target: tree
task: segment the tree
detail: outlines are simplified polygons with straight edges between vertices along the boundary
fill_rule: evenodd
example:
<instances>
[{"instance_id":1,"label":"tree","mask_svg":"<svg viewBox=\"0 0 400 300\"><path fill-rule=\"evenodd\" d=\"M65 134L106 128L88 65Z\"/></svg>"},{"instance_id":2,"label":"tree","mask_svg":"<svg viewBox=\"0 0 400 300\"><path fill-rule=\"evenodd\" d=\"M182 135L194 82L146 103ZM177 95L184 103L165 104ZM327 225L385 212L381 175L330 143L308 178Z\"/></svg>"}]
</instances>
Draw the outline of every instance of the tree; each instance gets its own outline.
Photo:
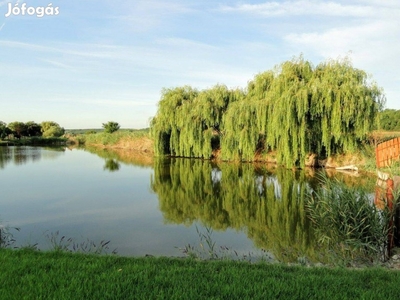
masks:
<instances>
[{"instance_id":1,"label":"tree","mask_svg":"<svg viewBox=\"0 0 400 300\"><path fill-rule=\"evenodd\" d=\"M28 121L30 122L25 123L26 127L26 130L27 136L31 137L34 136L41 136L42 134L41 130L41 126L33 121Z\"/></svg>"},{"instance_id":2,"label":"tree","mask_svg":"<svg viewBox=\"0 0 400 300\"><path fill-rule=\"evenodd\" d=\"M23 136L27 135L26 134L27 127L26 127L25 123L16 121L8 124L8 128L10 129L12 134L17 138L19 139L20 138Z\"/></svg>"},{"instance_id":3,"label":"tree","mask_svg":"<svg viewBox=\"0 0 400 300\"><path fill-rule=\"evenodd\" d=\"M400 110L391 109L387 109L380 113L380 125L382 130L393 131L399 131L400 129Z\"/></svg>"},{"instance_id":4,"label":"tree","mask_svg":"<svg viewBox=\"0 0 400 300\"><path fill-rule=\"evenodd\" d=\"M220 134L223 127L223 117L230 103L240 100L245 96L241 90L229 90L226 86L220 85L216 85L209 90L199 91L188 86L163 90L157 115L151 121L152 134L155 138L155 146L158 154L170 154L176 156L194 157L211 158L213 148L218 147Z\"/></svg>"},{"instance_id":5,"label":"tree","mask_svg":"<svg viewBox=\"0 0 400 300\"><path fill-rule=\"evenodd\" d=\"M50 137L58 137L62 136L65 132L64 128L59 125L58 123L51 121L45 121L40 124L42 133L42 136L47 138Z\"/></svg>"},{"instance_id":6,"label":"tree","mask_svg":"<svg viewBox=\"0 0 400 300\"><path fill-rule=\"evenodd\" d=\"M118 131L120 129L120 125L116 122L110 121L106 123L102 123L103 128L106 133L112 133Z\"/></svg>"},{"instance_id":7,"label":"tree","mask_svg":"<svg viewBox=\"0 0 400 300\"><path fill-rule=\"evenodd\" d=\"M379 122L378 118L385 102L385 97L381 88L371 81L366 72L353 67L349 59L331 60L321 63L315 67L301 56L276 66L274 70L259 74L249 83L246 91L229 90L220 85L208 90L200 91L187 87L163 90L157 113L151 123L151 131L156 141L155 146L157 155L169 154L175 156L198 157L208 158L212 156L213 139L217 136L220 142L222 159L230 160L253 161L256 153L263 153L273 150L277 151L277 162L289 167L293 166L304 167L306 156L312 153L324 158L333 154L354 151L362 141L366 140L368 134Z\"/></svg>"},{"instance_id":8,"label":"tree","mask_svg":"<svg viewBox=\"0 0 400 300\"><path fill-rule=\"evenodd\" d=\"M4 122L0 121L0 139L3 139L7 137L11 132L11 131Z\"/></svg>"}]
</instances>

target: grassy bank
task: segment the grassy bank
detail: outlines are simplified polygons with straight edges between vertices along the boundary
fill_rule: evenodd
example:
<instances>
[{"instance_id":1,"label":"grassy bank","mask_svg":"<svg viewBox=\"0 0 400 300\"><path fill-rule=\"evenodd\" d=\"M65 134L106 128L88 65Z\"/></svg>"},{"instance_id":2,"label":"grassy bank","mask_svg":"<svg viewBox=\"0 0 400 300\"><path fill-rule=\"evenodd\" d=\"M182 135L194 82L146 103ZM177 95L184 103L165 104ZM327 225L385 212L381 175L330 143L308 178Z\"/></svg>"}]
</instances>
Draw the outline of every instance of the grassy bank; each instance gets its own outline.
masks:
<instances>
[{"instance_id":1,"label":"grassy bank","mask_svg":"<svg viewBox=\"0 0 400 300\"><path fill-rule=\"evenodd\" d=\"M66 144L68 140L67 138L57 137L48 138L40 137L26 137L26 138L7 140L0 141L0 146L38 146L59 145L64 145Z\"/></svg>"},{"instance_id":2,"label":"grassy bank","mask_svg":"<svg viewBox=\"0 0 400 300\"><path fill-rule=\"evenodd\" d=\"M133 150L150 153L151 155L154 151L154 142L150 137L148 129L142 129L140 130L120 130L116 132L112 133L100 132L92 132L77 134L70 134L68 137L69 141L81 145L89 145L98 147L103 148L109 148L122 149Z\"/></svg>"},{"instance_id":3,"label":"grassy bank","mask_svg":"<svg viewBox=\"0 0 400 300\"><path fill-rule=\"evenodd\" d=\"M31 250L18 250L0 249L0 263L2 267L0 274L0 299L7 299L279 299L397 299L400 282L400 272L376 268L359 270L319 268L310 268L295 266L276 265L263 263L255 264L230 261L197 261L189 259L144 257L140 258L131 258L112 256L101 256L55 252L39 252Z\"/></svg>"},{"instance_id":4,"label":"grassy bank","mask_svg":"<svg viewBox=\"0 0 400 300\"><path fill-rule=\"evenodd\" d=\"M113 133L106 133L100 129L83 130L69 130L67 134L69 141L80 145L93 146L97 148L110 148L124 150L132 150L154 155L154 138L150 136L150 131L147 127L146 129L122 129ZM396 137L400 136L400 132L388 131L373 131L369 136L367 140L351 153L336 154L324 159L319 158L317 165L322 166L328 169L352 165L356 166L360 170L371 172L376 172L375 151L375 146L381 142ZM263 162L276 163L276 150L275 152L261 153L255 156L255 161ZM213 152L214 158L217 160L221 159L220 154L220 149ZM309 156L307 159L308 163L312 165L309 161Z\"/></svg>"}]
</instances>

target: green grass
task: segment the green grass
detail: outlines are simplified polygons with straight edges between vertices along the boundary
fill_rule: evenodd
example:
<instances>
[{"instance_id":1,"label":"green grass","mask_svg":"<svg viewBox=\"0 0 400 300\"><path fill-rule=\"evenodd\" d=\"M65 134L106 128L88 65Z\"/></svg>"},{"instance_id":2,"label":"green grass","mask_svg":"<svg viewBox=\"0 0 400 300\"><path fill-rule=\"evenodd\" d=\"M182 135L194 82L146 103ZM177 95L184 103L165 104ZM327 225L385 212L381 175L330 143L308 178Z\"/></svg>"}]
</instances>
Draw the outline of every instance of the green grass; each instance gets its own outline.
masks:
<instances>
[{"instance_id":1,"label":"green grass","mask_svg":"<svg viewBox=\"0 0 400 300\"><path fill-rule=\"evenodd\" d=\"M30 250L20 250L0 249L0 299L7 299L279 299L397 299L400 282L400 272L375 268L358 270L342 269L332 269L321 267L311 268L262 263L254 264L231 261L198 261L189 259L144 257L140 258L132 258L113 256L100 256L74 253L56 252L41 252Z\"/></svg>"},{"instance_id":2,"label":"green grass","mask_svg":"<svg viewBox=\"0 0 400 300\"><path fill-rule=\"evenodd\" d=\"M84 134L99 133L104 132L104 128L90 128L88 129L66 129L65 132L67 134L76 134L74 135L80 134ZM130 129L122 128L117 131L122 132L144 132L149 131L149 128L135 129Z\"/></svg>"}]
</instances>

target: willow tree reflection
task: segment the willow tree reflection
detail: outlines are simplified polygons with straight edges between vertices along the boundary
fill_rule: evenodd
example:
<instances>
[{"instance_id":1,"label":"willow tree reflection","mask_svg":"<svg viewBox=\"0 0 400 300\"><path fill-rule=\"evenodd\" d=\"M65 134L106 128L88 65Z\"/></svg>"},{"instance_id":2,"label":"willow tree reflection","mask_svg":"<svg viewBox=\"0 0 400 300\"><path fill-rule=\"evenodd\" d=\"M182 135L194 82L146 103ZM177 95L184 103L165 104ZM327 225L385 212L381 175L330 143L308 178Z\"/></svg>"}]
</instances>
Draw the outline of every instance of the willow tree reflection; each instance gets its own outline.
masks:
<instances>
[{"instance_id":1,"label":"willow tree reflection","mask_svg":"<svg viewBox=\"0 0 400 300\"><path fill-rule=\"evenodd\" d=\"M313 259L316 255L314 249L314 237L305 210L305 194L312 183L306 180L305 172L295 172L280 168L272 169L251 164L242 164L222 163L218 165L208 161L183 159L164 160L160 159L155 162L155 174L151 184L153 191L158 194L161 210L167 222L190 225L195 221L200 221L216 230L224 230L228 228L246 231L257 247L271 251L279 261L292 261L303 255Z\"/></svg>"}]
</instances>

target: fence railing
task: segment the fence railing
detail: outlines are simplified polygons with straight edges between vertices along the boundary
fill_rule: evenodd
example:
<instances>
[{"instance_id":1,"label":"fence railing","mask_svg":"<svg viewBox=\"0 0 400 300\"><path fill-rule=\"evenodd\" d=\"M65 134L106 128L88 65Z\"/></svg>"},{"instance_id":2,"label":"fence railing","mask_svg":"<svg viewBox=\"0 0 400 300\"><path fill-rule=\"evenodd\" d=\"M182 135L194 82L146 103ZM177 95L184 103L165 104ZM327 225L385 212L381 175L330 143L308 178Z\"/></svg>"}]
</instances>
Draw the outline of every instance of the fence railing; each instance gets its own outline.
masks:
<instances>
[{"instance_id":1,"label":"fence railing","mask_svg":"<svg viewBox=\"0 0 400 300\"><path fill-rule=\"evenodd\" d=\"M377 145L376 150L376 162L377 168L388 167L394 162L400 160L400 138L398 137L384 142Z\"/></svg>"}]
</instances>

